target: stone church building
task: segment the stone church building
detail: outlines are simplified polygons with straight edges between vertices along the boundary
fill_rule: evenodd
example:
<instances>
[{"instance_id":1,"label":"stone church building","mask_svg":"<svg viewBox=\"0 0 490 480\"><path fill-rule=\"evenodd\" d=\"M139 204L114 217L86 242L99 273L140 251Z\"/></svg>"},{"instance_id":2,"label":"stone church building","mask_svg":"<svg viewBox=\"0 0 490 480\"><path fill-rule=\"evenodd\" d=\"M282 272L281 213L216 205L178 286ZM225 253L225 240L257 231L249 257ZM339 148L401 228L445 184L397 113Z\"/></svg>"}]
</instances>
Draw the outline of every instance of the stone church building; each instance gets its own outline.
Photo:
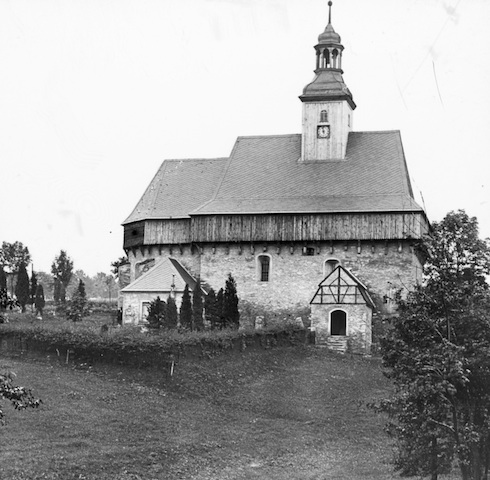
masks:
<instances>
[{"instance_id":1,"label":"stone church building","mask_svg":"<svg viewBox=\"0 0 490 480\"><path fill-rule=\"evenodd\" d=\"M131 284L122 290L124 322L140 321L149 298L147 294L135 295L134 287L139 278L171 258L176 277L184 271L217 290L223 286L229 272L236 280L240 300L263 309L280 310L311 306L311 322L318 342L329 343L345 350L350 338L360 350L368 351L370 346L372 313L383 315L392 313L394 291L409 288L421 277L421 260L414 249L414 243L428 231L428 219L414 199L399 131L353 131L355 101L343 78L341 37L332 28L330 11L328 24L315 46L314 80L306 85L299 98L303 105L300 134L238 137L229 158L165 160L134 209L124 223L124 247L130 262ZM172 291L168 272L152 290L152 296ZM128 310L135 314L130 318L125 315Z\"/></svg>"}]
</instances>

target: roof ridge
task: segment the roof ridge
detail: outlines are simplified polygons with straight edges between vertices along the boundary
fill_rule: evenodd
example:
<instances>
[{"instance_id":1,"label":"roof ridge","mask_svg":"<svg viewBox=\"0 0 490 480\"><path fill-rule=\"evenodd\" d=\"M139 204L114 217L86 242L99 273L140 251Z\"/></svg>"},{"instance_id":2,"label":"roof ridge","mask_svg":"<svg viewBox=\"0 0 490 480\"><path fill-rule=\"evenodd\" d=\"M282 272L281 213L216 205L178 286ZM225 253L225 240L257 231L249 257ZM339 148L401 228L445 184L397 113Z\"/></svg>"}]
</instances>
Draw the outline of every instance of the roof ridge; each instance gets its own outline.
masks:
<instances>
[{"instance_id":1,"label":"roof ridge","mask_svg":"<svg viewBox=\"0 0 490 480\"><path fill-rule=\"evenodd\" d=\"M221 161L228 160L229 157L213 157L211 158L183 158L175 159L177 158L168 159L164 159L163 162L169 162L167 163L174 162L180 162L185 161L183 162L200 161Z\"/></svg>"},{"instance_id":2,"label":"roof ridge","mask_svg":"<svg viewBox=\"0 0 490 480\"><path fill-rule=\"evenodd\" d=\"M378 134L401 133L401 130L397 129L392 129L394 130L370 130L354 131L348 132L351 133L376 133Z\"/></svg>"},{"instance_id":3,"label":"roof ridge","mask_svg":"<svg viewBox=\"0 0 490 480\"><path fill-rule=\"evenodd\" d=\"M296 136L300 136L303 134L299 133L291 133L289 134L281 134L261 135L246 135L238 136L237 138L237 142L239 139L243 139L264 138L282 138Z\"/></svg>"}]
</instances>

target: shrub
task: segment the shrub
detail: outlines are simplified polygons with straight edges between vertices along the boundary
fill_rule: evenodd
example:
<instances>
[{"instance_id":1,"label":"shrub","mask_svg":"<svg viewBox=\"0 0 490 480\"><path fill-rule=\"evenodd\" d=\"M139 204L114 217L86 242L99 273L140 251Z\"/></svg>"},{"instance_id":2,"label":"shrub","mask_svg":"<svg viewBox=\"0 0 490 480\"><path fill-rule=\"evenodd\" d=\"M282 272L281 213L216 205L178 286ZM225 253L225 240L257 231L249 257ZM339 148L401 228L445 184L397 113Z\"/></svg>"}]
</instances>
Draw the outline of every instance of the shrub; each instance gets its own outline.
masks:
<instances>
[{"instance_id":1,"label":"shrub","mask_svg":"<svg viewBox=\"0 0 490 480\"><path fill-rule=\"evenodd\" d=\"M148 327L157 329L165 324L166 310L166 305L165 301L162 301L158 295L157 298L151 302L148 311L148 315L147 319L149 323Z\"/></svg>"},{"instance_id":2,"label":"shrub","mask_svg":"<svg viewBox=\"0 0 490 480\"><path fill-rule=\"evenodd\" d=\"M68 319L75 322L82 321L84 316L87 314L86 308L87 304L87 301L84 282L80 278L78 287L74 294L72 299L68 307L66 315Z\"/></svg>"}]
</instances>

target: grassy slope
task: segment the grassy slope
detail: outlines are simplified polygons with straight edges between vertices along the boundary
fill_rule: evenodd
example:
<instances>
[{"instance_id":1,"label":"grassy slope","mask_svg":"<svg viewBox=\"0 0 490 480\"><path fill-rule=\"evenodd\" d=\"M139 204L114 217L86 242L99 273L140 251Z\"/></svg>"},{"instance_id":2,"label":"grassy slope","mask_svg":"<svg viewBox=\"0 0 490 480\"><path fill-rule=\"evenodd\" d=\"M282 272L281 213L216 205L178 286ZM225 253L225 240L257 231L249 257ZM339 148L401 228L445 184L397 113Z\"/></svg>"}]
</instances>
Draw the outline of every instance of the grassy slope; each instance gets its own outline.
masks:
<instances>
[{"instance_id":1,"label":"grassy slope","mask_svg":"<svg viewBox=\"0 0 490 480\"><path fill-rule=\"evenodd\" d=\"M378 361L335 356L320 349L295 347L220 356L209 359L180 361L171 380L155 373L113 368L103 372L23 360L0 358L0 366L16 371L18 384L30 386L45 402L40 410L20 412L7 409L8 425L0 428L2 479L179 479L309 479L344 479L387 480L395 477L389 464L391 452L389 442L382 431L382 420L365 408L365 403L387 393L389 386L380 374Z\"/></svg>"}]
</instances>

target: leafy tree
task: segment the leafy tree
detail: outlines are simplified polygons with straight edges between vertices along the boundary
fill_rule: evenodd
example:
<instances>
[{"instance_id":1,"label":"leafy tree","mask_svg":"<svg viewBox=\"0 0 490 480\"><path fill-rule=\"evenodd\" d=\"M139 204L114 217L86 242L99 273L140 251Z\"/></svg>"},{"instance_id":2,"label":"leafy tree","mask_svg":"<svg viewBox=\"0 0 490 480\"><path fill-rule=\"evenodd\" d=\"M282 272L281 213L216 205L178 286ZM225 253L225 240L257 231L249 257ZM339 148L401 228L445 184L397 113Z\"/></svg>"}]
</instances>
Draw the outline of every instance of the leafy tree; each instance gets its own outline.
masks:
<instances>
[{"instance_id":1,"label":"leafy tree","mask_svg":"<svg viewBox=\"0 0 490 480\"><path fill-rule=\"evenodd\" d=\"M116 260L111 263L111 268L112 266L111 272L115 277L117 280L119 277L119 267L130 264L129 263L129 261L127 257L123 256L124 257L120 257Z\"/></svg>"},{"instance_id":2,"label":"leafy tree","mask_svg":"<svg viewBox=\"0 0 490 480\"><path fill-rule=\"evenodd\" d=\"M223 316L225 321L225 325L234 328L239 328L239 322L238 299L237 292L236 283L230 272L226 281L225 286L223 301Z\"/></svg>"},{"instance_id":3,"label":"leafy tree","mask_svg":"<svg viewBox=\"0 0 490 480\"><path fill-rule=\"evenodd\" d=\"M170 294L167 300L167 308L165 322L165 327L170 328L176 328L178 323L178 315L176 303L174 297Z\"/></svg>"},{"instance_id":4,"label":"leafy tree","mask_svg":"<svg viewBox=\"0 0 490 480\"><path fill-rule=\"evenodd\" d=\"M7 289L7 278L4 270L2 265L0 265L0 290Z\"/></svg>"},{"instance_id":5,"label":"leafy tree","mask_svg":"<svg viewBox=\"0 0 490 480\"><path fill-rule=\"evenodd\" d=\"M147 319L149 323L149 327L157 329L165 324L166 310L166 305L165 301L162 301L158 295L156 299L151 302L148 311L148 315Z\"/></svg>"},{"instance_id":6,"label":"leafy tree","mask_svg":"<svg viewBox=\"0 0 490 480\"><path fill-rule=\"evenodd\" d=\"M64 250L61 250L59 255L55 257L55 259L52 264L51 269L52 274L55 280L55 301L59 301L62 303L66 303L66 291L72 276L73 270L73 262ZM56 291L58 292L58 296L56 295Z\"/></svg>"},{"instance_id":7,"label":"leafy tree","mask_svg":"<svg viewBox=\"0 0 490 480\"><path fill-rule=\"evenodd\" d=\"M37 281L37 276L36 274L33 270L32 273L30 283L30 297L29 302L32 306L34 303L38 284Z\"/></svg>"},{"instance_id":8,"label":"leafy tree","mask_svg":"<svg viewBox=\"0 0 490 480\"><path fill-rule=\"evenodd\" d=\"M4 241L0 250L0 264L8 269L9 272L14 273L18 272L19 268L22 262L26 267L31 261L31 256L27 247L22 244L22 242L17 241L13 243L6 242Z\"/></svg>"},{"instance_id":9,"label":"leafy tree","mask_svg":"<svg viewBox=\"0 0 490 480\"><path fill-rule=\"evenodd\" d=\"M34 303L36 315L38 315L42 317L44 306L45 308L45 301L43 285L42 284L38 284L36 290L36 292L34 298Z\"/></svg>"},{"instance_id":10,"label":"leafy tree","mask_svg":"<svg viewBox=\"0 0 490 480\"><path fill-rule=\"evenodd\" d=\"M198 277L197 282L193 292L192 303L192 319L193 329L200 331L204 329L203 316L203 302L202 291L200 285L200 280Z\"/></svg>"},{"instance_id":11,"label":"leafy tree","mask_svg":"<svg viewBox=\"0 0 490 480\"><path fill-rule=\"evenodd\" d=\"M15 293L18 301L22 309L22 313L26 311L26 305L29 301L30 297L29 282L29 278L27 273L25 264L21 263L18 270L17 281L15 289Z\"/></svg>"},{"instance_id":12,"label":"leafy tree","mask_svg":"<svg viewBox=\"0 0 490 480\"><path fill-rule=\"evenodd\" d=\"M406 300L400 300L399 316L392 321L392 329L382 341L382 352L386 375L394 381L396 395L380 403L379 408L390 415L389 432L397 438L398 450L395 467L403 475L429 475L434 480L441 474L449 471L455 457L464 480L481 480L487 477L490 460L490 302L489 289L484 277L490 273L490 241L478 239L478 222L463 211L449 213L440 223L434 223L431 236L424 242L424 249L429 258L424 268L426 281L409 294Z\"/></svg>"},{"instance_id":13,"label":"leafy tree","mask_svg":"<svg viewBox=\"0 0 490 480\"><path fill-rule=\"evenodd\" d=\"M182 301L180 309L180 323L183 328L190 329L192 330L192 311L191 298L188 285L186 284L183 294Z\"/></svg>"},{"instance_id":14,"label":"leafy tree","mask_svg":"<svg viewBox=\"0 0 490 480\"><path fill-rule=\"evenodd\" d=\"M214 289L211 288L206 296L204 300L205 315L206 321L210 324L212 329L219 328L220 318L220 313L218 309L216 293L215 293Z\"/></svg>"},{"instance_id":15,"label":"leafy tree","mask_svg":"<svg viewBox=\"0 0 490 480\"><path fill-rule=\"evenodd\" d=\"M20 410L39 407L42 402L40 399L35 399L30 390L20 386L16 386L12 383L15 376L11 371L6 373L0 373L0 398L9 401L15 409ZM4 424L4 419L5 415L1 403L0 405L0 423Z\"/></svg>"},{"instance_id":16,"label":"leafy tree","mask_svg":"<svg viewBox=\"0 0 490 480\"><path fill-rule=\"evenodd\" d=\"M78 287L73 296L70 302L67 312L67 318L73 322L82 321L87 312L86 305L87 307L87 301L84 282L80 278L79 282Z\"/></svg>"}]
</instances>

